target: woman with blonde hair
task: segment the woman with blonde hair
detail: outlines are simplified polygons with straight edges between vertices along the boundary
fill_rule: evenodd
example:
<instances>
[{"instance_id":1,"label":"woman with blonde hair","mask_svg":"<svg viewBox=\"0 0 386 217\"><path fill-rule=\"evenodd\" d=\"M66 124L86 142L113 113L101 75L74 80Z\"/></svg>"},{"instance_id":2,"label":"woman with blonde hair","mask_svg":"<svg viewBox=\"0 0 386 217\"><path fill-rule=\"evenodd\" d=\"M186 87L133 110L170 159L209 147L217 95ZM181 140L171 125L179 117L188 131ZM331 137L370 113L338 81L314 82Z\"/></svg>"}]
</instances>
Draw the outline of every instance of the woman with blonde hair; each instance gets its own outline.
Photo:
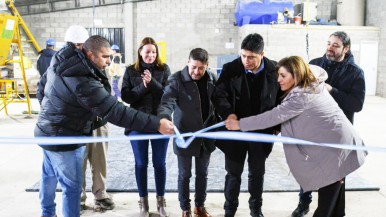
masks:
<instances>
[{"instance_id":1,"label":"woman with blonde hair","mask_svg":"<svg viewBox=\"0 0 386 217\"><path fill-rule=\"evenodd\" d=\"M133 108L146 113L157 115L157 110L169 76L171 74L168 65L162 62L159 55L159 49L154 39L150 37L146 37L142 40L138 50L138 55L135 64L128 67L125 72L122 83L121 96L123 101L129 104ZM164 199L166 180L166 157L169 139L151 139L152 153L152 164L153 162L157 199L157 209L161 217L167 216L165 198ZM138 190L140 198L139 204L140 206L140 217L149 217L149 212L147 180L148 154L149 140L130 141L131 143L135 159L135 171ZM125 132L126 135L131 135L146 134L146 132L133 130L126 127Z\"/></svg>"},{"instance_id":2,"label":"woman with blonde hair","mask_svg":"<svg viewBox=\"0 0 386 217\"><path fill-rule=\"evenodd\" d=\"M237 130L248 131L268 128L281 123L281 136L292 137L317 143L348 144L364 146L363 142L349 121L325 87L324 82L327 78L327 72L318 66L308 65L301 57L295 56L283 58L277 65L278 81L282 90L286 93L281 104L269 111L258 115L240 119L226 119L226 127L230 130ZM357 169L364 163L367 152L327 147L322 145L316 146L283 144L285 155L290 169L295 179L305 191L318 190L318 207L314 213L313 217L340 217L345 215L344 210L344 180L346 176Z\"/></svg>"}]
</instances>

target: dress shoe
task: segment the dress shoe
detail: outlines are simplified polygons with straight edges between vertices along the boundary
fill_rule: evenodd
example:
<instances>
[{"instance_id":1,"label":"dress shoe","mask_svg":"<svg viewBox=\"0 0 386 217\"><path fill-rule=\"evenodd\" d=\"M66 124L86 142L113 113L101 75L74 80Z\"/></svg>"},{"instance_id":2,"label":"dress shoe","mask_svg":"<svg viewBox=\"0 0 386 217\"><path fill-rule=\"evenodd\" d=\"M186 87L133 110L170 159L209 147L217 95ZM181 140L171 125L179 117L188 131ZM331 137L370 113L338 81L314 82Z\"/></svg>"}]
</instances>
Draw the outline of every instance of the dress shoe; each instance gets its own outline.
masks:
<instances>
[{"instance_id":1,"label":"dress shoe","mask_svg":"<svg viewBox=\"0 0 386 217\"><path fill-rule=\"evenodd\" d=\"M297 207L293 212L291 216L294 217L304 217L304 215L306 215L309 211L309 204L304 204L306 203L299 202L299 203Z\"/></svg>"},{"instance_id":2,"label":"dress shoe","mask_svg":"<svg viewBox=\"0 0 386 217\"><path fill-rule=\"evenodd\" d=\"M194 210L194 217L212 217L207 211L205 207L195 207Z\"/></svg>"},{"instance_id":3,"label":"dress shoe","mask_svg":"<svg viewBox=\"0 0 386 217\"><path fill-rule=\"evenodd\" d=\"M264 217L263 212L262 214L261 208L257 208L255 209L251 209L250 214L252 217Z\"/></svg>"}]
</instances>

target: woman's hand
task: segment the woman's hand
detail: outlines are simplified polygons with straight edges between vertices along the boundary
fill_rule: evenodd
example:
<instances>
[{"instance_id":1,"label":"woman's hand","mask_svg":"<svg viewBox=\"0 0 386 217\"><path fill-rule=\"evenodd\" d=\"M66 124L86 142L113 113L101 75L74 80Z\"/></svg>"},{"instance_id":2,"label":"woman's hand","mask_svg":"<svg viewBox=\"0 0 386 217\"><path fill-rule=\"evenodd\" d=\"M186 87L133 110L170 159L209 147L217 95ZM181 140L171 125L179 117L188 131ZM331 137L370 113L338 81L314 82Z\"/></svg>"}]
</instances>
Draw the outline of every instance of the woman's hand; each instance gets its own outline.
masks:
<instances>
[{"instance_id":1,"label":"woman's hand","mask_svg":"<svg viewBox=\"0 0 386 217\"><path fill-rule=\"evenodd\" d=\"M237 120L237 116L234 114L230 114L232 115L229 115L227 119L225 121L225 125L228 130L240 130L239 121Z\"/></svg>"},{"instance_id":2,"label":"woman's hand","mask_svg":"<svg viewBox=\"0 0 386 217\"><path fill-rule=\"evenodd\" d=\"M143 82L144 85L147 89L147 85L151 80L152 76L150 71L146 69L145 71L144 69L144 73L141 75Z\"/></svg>"}]
</instances>

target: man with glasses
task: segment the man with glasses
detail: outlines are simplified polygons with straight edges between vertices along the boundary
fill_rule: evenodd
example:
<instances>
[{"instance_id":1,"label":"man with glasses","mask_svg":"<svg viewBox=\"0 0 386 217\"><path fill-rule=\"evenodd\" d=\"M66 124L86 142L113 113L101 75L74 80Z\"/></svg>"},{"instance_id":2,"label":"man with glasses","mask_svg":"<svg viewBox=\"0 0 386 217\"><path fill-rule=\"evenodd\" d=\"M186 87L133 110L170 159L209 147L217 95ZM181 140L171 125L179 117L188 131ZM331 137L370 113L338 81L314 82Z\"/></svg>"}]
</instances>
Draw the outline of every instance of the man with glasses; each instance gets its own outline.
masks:
<instances>
[{"instance_id":1,"label":"man with glasses","mask_svg":"<svg viewBox=\"0 0 386 217\"><path fill-rule=\"evenodd\" d=\"M172 120L171 116L173 112L173 120L175 125L181 133L197 131L216 123L216 119L214 109L210 99L214 90L214 84L216 80L215 75L207 70L209 57L207 51L201 48L196 48L191 51L189 56L188 63L182 70L175 73L170 76L158 110L158 116ZM173 142L174 152L178 158L178 189L180 206L182 210L182 217L189 217L193 216L190 203L190 192L189 185L191 176L192 162L192 158L194 158L196 175L195 184L194 217L208 217L212 216L207 212L205 206L208 168L211 152L215 151L214 140L197 138L186 148L178 147L175 139Z\"/></svg>"},{"instance_id":2,"label":"man with glasses","mask_svg":"<svg viewBox=\"0 0 386 217\"><path fill-rule=\"evenodd\" d=\"M272 109L277 105L280 88L277 81L277 74L275 68L276 62L270 60L264 56L264 42L261 35L256 33L246 36L241 45L240 57L229 63L224 64L222 71L216 85L216 89L212 100L217 111L223 120L230 118L238 119L259 114ZM226 200L224 206L226 217L234 217L239 204L238 197L240 192L241 178L246 157L248 154L248 165L249 169L248 178L248 190L250 194L249 203L251 217L264 217L261 209L262 203L263 184L265 171L265 162L272 149L272 144L257 142L249 142L229 140L217 140L216 145L225 153L225 168L227 172L225 183L224 192ZM273 128L263 130L255 131L261 133L274 134Z\"/></svg>"}]
</instances>

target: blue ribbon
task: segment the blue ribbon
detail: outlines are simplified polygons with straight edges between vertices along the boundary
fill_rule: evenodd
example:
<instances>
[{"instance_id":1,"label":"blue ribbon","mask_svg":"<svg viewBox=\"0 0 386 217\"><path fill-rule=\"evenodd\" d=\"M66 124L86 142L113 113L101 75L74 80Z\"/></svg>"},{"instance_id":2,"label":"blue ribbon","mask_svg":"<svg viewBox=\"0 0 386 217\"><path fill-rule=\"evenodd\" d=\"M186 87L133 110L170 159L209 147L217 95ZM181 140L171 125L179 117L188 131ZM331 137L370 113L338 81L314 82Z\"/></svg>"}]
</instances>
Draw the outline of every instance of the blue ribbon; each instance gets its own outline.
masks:
<instances>
[{"instance_id":1,"label":"blue ribbon","mask_svg":"<svg viewBox=\"0 0 386 217\"><path fill-rule=\"evenodd\" d=\"M195 138L204 138L220 140L235 140L255 142L273 143L278 142L290 145L305 145L320 146L343 149L365 151L386 152L386 148L381 147L344 144L316 143L304 140L288 137L278 136L266 134L250 132L229 131L207 132L225 125L224 121L219 123L195 132L181 134L178 129L174 126L175 135L172 136L156 134L136 135L113 137L87 137L83 136L77 137L33 137L35 138L27 137L0 137L0 144L22 144L57 145L80 144L103 142L107 142L127 140L139 140L158 139L175 138L177 146L181 148L187 148ZM185 142L184 137L190 137Z\"/></svg>"}]
</instances>

